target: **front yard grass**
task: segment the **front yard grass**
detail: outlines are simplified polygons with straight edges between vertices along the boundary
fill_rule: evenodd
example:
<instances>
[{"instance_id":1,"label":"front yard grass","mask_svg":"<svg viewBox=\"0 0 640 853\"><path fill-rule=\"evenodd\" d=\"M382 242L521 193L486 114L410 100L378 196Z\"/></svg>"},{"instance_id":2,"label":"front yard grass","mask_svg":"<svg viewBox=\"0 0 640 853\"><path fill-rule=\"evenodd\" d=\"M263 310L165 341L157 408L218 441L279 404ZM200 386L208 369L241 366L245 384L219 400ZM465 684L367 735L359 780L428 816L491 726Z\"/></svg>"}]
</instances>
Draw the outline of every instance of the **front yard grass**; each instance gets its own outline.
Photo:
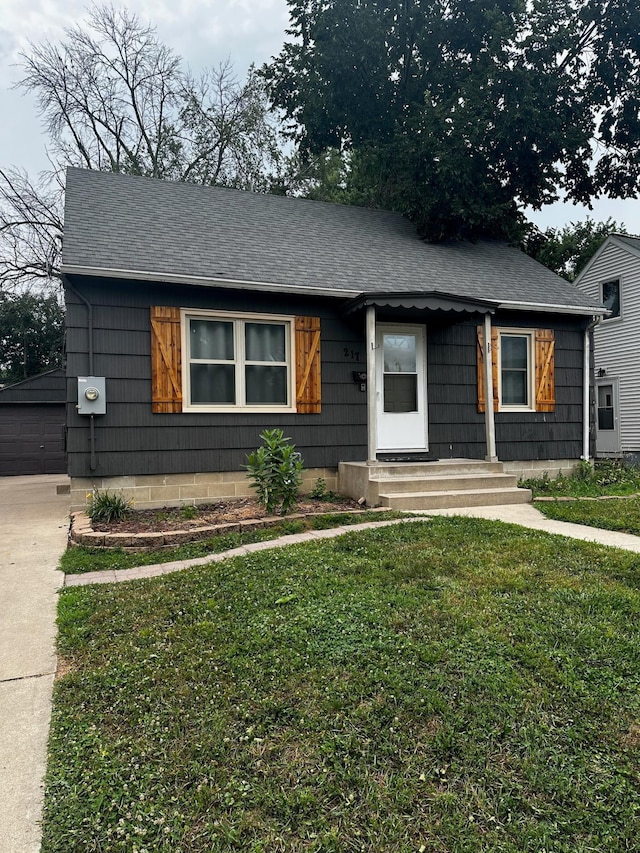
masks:
<instances>
[{"instance_id":1,"label":"front yard grass","mask_svg":"<svg viewBox=\"0 0 640 853\"><path fill-rule=\"evenodd\" d=\"M640 535L640 498L636 497L601 500L553 501L538 502L534 505L546 516L553 519L633 534Z\"/></svg>"},{"instance_id":2,"label":"front yard grass","mask_svg":"<svg viewBox=\"0 0 640 853\"><path fill-rule=\"evenodd\" d=\"M62 590L59 608L60 677L55 687L45 805L43 853L123 850L129 853L323 853L327 852L570 853L637 851L640 810L640 560L637 555L478 519L436 518L253 555L146 581Z\"/></svg>"}]
</instances>

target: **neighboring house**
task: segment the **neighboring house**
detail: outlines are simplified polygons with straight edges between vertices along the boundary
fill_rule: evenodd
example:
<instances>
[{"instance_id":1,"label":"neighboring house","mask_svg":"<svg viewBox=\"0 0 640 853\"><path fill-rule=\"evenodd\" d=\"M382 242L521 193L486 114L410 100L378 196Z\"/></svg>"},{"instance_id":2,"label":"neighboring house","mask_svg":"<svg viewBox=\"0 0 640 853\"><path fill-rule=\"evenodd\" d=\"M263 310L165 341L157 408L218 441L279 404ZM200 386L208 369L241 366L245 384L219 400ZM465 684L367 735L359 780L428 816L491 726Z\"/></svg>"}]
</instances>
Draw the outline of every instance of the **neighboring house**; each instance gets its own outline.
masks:
<instances>
[{"instance_id":1,"label":"neighboring house","mask_svg":"<svg viewBox=\"0 0 640 853\"><path fill-rule=\"evenodd\" d=\"M73 169L67 172L63 265L67 309L68 449L73 506L83 504L86 488L123 488L141 507L248 493L243 467L263 428L281 426L301 452L310 477L323 476L334 487L339 463L373 463L379 457L404 460L445 459L500 460L509 471L565 471L589 451L588 327L603 306L516 249L495 242L428 244L418 239L412 225L399 214L299 199Z\"/></svg>"},{"instance_id":2,"label":"neighboring house","mask_svg":"<svg viewBox=\"0 0 640 853\"><path fill-rule=\"evenodd\" d=\"M66 384L65 373L62 368L57 368L0 389L0 476L65 473L67 469L67 463L64 442L66 402Z\"/></svg>"},{"instance_id":3,"label":"neighboring house","mask_svg":"<svg viewBox=\"0 0 640 853\"><path fill-rule=\"evenodd\" d=\"M621 456L626 453L640 453L640 238L611 233L576 280L575 285L586 295L604 303L610 312L594 330L594 350L596 393L596 447L598 456Z\"/></svg>"}]
</instances>

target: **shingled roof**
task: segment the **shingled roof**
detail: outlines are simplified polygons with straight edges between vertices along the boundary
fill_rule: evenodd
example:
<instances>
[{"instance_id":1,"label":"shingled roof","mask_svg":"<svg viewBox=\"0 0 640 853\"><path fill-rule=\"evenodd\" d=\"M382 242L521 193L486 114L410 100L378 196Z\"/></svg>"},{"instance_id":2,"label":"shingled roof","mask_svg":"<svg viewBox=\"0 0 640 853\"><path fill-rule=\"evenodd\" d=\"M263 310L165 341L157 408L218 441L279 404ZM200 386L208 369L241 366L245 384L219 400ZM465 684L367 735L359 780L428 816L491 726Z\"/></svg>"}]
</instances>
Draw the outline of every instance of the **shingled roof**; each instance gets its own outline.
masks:
<instances>
[{"instance_id":1,"label":"shingled roof","mask_svg":"<svg viewBox=\"0 0 640 853\"><path fill-rule=\"evenodd\" d=\"M597 303L517 249L498 242L429 244L419 239L411 222L396 213L307 200L71 168L67 172L62 272L88 274L119 278L251 287L349 297L412 292L448 294L466 299L597 314Z\"/></svg>"}]
</instances>

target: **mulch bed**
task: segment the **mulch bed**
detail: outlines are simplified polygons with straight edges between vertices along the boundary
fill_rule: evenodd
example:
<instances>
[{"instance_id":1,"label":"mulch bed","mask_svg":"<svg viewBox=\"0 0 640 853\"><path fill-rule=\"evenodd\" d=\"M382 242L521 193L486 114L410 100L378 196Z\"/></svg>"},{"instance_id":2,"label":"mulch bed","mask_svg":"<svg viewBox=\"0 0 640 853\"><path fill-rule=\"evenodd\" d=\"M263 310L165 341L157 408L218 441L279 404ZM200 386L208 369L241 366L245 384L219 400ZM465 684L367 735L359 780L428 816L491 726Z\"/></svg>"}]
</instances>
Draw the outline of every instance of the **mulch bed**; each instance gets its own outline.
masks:
<instances>
[{"instance_id":1,"label":"mulch bed","mask_svg":"<svg viewBox=\"0 0 640 853\"><path fill-rule=\"evenodd\" d=\"M193 528L271 517L255 498L248 497L218 501L197 507L193 518L188 518L189 510L184 508L168 508L157 510L133 510L125 520L109 524L97 523L92 525L93 531L108 533L125 533L170 532L174 530L186 531ZM323 501L305 497L297 503L292 512L298 515L351 512L363 509L356 501L348 498L341 498L337 501Z\"/></svg>"}]
</instances>

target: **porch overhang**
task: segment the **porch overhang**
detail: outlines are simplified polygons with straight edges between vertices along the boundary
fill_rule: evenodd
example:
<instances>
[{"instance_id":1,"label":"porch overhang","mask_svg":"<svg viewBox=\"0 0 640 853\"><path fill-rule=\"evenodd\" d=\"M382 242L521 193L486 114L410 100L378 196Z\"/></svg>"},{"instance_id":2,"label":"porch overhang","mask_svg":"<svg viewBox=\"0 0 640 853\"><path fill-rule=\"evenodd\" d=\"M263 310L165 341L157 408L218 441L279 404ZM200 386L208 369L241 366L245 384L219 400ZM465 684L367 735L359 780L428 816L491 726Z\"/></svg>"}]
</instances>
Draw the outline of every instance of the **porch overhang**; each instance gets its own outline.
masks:
<instances>
[{"instance_id":1,"label":"porch overhang","mask_svg":"<svg viewBox=\"0 0 640 853\"><path fill-rule=\"evenodd\" d=\"M363 294L347 303L344 310L344 314L350 314L369 307L430 311L465 313L494 314L498 305L494 302L485 300L473 299L432 291L412 292L387 292Z\"/></svg>"}]
</instances>

